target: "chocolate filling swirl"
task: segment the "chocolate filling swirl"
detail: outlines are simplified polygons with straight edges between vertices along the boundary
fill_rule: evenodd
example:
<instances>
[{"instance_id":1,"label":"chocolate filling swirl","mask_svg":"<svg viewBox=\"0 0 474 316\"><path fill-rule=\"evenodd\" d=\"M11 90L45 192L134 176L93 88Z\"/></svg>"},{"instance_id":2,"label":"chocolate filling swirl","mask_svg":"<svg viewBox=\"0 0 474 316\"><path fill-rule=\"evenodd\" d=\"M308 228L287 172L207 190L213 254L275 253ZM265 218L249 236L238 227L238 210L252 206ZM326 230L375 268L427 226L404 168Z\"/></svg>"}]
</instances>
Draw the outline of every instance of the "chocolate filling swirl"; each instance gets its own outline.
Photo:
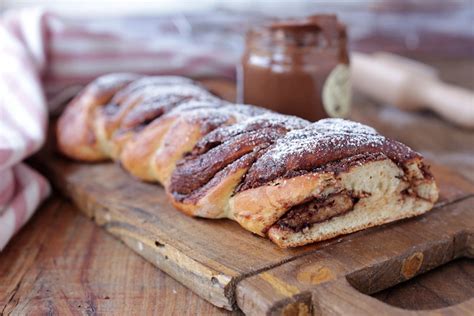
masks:
<instances>
[{"instance_id":1,"label":"chocolate filling swirl","mask_svg":"<svg viewBox=\"0 0 474 316\"><path fill-rule=\"evenodd\" d=\"M399 165L415 157L419 157L419 154L399 142L383 137L370 127L354 122L338 119L324 119L309 125L302 129L291 131L269 148L249 169L242 184L238 189L241 191L261 186L279 178L288 178L318 170L330 163L336 167L338 162L344 159L364 155L369 156L384 155Z\"/></svg>"},{"instance_id":2,"label":"chocolate filling swirl","mask_svg":"<svg viewBox=\"0 0 474 316\"><path fill-rule=\"evenodd\" d=\"M192 152L183 159L177 166L173 174L170 184L170 191L178 198L182 200L187 196L207 184L218 172L234 162L245 156L247 163L253 162L261 153L278 139L282 137L291 130L301 128L307 125L307 121L298 118L285 116L277 114L269 113L248 119L241 123L230 126L218 128L207 135L197 143Z\"/></svg>"}]
</instances>

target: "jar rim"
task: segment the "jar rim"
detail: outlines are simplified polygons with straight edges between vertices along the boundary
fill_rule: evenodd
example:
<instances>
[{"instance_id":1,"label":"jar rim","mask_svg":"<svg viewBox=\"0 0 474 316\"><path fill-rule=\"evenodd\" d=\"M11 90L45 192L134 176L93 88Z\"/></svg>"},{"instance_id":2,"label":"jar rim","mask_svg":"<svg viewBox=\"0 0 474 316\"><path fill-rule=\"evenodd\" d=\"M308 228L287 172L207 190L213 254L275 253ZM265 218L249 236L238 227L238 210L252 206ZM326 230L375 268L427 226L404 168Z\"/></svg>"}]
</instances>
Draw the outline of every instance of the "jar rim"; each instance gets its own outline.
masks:
<instances>
[{"instance_id":1,"label":"jar rim","mask_svg":"<svg viewBox=\"0 0 474 316\"><path fill-rule=\"evenodd\" d=\"M262 25L256 26L248 30L246 37L247 44L257 44L260 46L269 48L274 47L280 48L286 45L294 47L307 48L315 47L320 48L325 47L329 48L338 46L340 41L346 39L346 29L345 25L338 21L337 16L333 14L321 14L307 17L303 19L294 19L276 20Z\"/></svg>"}]
</instances>

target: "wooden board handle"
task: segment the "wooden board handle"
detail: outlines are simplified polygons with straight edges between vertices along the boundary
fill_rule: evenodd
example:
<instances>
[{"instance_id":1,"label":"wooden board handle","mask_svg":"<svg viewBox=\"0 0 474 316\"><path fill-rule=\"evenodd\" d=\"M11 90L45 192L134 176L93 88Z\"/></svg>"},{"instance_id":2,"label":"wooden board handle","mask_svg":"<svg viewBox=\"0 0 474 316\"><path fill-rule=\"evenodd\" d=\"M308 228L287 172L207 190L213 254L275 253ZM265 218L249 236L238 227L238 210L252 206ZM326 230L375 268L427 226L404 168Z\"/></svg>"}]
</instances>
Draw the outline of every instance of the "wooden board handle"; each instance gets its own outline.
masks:
<instances>
[{"instance_id":1,"label":"wooden board handle","mask_svg":"<svg viewBox=\"0 0 474 316\"><path fill-rule=\"evenodd\" d=\"M388 315L399 316L406 315L429 316L434 315L438 316L443 315L469 315L474 309L474 297L468 300L455 305L444 308L432 310L407 310L389 305L373 297L364 294L356 290L345 278L339 281L332 283L327 286L321 287L318 291L313 293L313 314L318 315Z\"/></svg>"},{"instance_id":2,"label":"wooden board handle","mask_svg":"<svg viewBox=\"0 0 474 316\"><path fill-rule=\"evenodd\" d=\"M466 315L474 309L474 298L470 299L459 304L436 310L412 311L389 305L369 295L382 289L394 281L399 281L399 278L409 279L428 270L460 257L466 257L473 258L474 240L474 231L463 231L454 236L455 243L454 247L445 241L426 243L422 245L417 245L416 250L400 258L393 260L393 262L375 265L352 273L346 276L312 290L312 304L315 314L330 315L334 314L341 315L365 315L378 314L382 311L388 315L418 315L422 316L433 315ZM373 282L374 278L378 281Z\"/></svg>"},{"instance_id":3,"label":"wooden board handle","mask_svg":"<svg viewBox=\"0 0 474 316\"><path fill-rule=\"evenodd\" d=\"M470 300L454 306L430 311L416 311L406 310L389 305L369 295L391 287L461 257L474 258L474 219L473 215L474 195L452 203L444 205L423 216L346 236L340 239L320 245L319 249L307 255L242 281L237 287L237 299L239 306L243 311L255 314L264 313L274 315L291 315L313 310L315 315L367 315L383 313L385 315L432 315L465 314L466 309L472 310L474 301Z\"/></svg>"}]
</instances>

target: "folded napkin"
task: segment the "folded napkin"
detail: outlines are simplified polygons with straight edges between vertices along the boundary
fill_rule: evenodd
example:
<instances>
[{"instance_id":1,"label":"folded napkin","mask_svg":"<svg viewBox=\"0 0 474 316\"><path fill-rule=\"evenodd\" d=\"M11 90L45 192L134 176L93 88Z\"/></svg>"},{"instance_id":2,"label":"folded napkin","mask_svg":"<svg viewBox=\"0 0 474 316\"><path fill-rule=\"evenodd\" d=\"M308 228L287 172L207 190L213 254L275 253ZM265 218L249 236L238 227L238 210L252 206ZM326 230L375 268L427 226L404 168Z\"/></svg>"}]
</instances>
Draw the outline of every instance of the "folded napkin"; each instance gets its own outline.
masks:
<instances>
[{"instance_id":1,"label":"folded napkin","mask_svg":"<svg viewBox=\"0 0 474 316\"><path fill-rule=\"evenodd\" d=\"M135 72L147 74L169 74L196 77L209 76L234 77L234 66L240 52L210 44L191 41L180 33L179 29L175 32L150 32L139 36L127 34L127 29L120 24L116 25L115 30L97 30L92 23L77 23L67 22L56 16L36 9L27 10L7 12L0 16L0 250L3 249L12 236L24 225L44 198L50 193L50 187L45 178L22 162L26 158L38 150L44 144L49 112L55 111L83 85L98 76L112 72Z\"/></svg>"}]
</instances>

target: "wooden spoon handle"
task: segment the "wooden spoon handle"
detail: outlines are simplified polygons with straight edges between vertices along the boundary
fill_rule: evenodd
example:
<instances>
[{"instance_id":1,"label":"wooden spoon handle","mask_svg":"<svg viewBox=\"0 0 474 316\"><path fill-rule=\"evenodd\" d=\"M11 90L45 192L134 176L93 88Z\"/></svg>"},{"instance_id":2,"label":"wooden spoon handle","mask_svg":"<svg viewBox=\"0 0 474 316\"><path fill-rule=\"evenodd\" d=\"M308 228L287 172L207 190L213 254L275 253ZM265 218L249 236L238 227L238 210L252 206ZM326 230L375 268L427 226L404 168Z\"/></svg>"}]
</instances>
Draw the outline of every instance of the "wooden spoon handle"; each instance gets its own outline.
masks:
<instances>
[{"instance_id":1,"label":"wooden spoon handle","mask_svg":"<svg viewBox=\"0 0 474 316\"><path fill-rule=\"evenodd\" d=\"M472 91L443 83L438 81L429 81L422 85L417 94L420 103L431 109L443 117L454 123L467 128L474 128L474 94Z\"/></svg>"}]
</instances>

